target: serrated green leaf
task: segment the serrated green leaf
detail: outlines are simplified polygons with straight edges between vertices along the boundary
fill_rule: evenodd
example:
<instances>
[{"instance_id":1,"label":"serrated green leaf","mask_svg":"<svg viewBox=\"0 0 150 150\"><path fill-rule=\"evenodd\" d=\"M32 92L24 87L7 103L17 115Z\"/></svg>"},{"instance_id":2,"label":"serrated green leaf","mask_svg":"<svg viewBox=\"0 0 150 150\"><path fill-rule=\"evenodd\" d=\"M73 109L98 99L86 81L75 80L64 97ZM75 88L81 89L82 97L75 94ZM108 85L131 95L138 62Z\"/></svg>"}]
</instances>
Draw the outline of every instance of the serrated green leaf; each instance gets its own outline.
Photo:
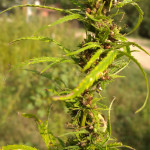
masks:
<instances>
[{"instance_id":1,"label":"serrated green leaf","mask_svg":"<svg viewBox=\"0 0 150 150\"><path fill-rule=\"evenodd\" d=\"M92 104L93 106L99 101L105 98L103 97L99 97L101 98L96 98L92 99Z\"/></svg>"},{"instance_id":2,"label":"serrated green leaf","mask_svg":"<svg viewBox=\"0 0 150 150\"><path fill-rule=\"evenodd\" d=\"M105 33L104 33L102 38L102 42L103 44L106 40L106 38L107 40L110 34L110 30L106 25Z\"/></svg>"},{"instance_id":3,"label":"serrated green leaf","mask_svg":"<svg viewBox=\"0 0 150 150\"><path fill-rule=\"evenodd\" d=\"M64 142L61 138L57 137L56 137L58 141L63 148L65 147L65 143Z\"/></svg>"},{"instance_id":4,"label":"serrated green leaf","mask_svg":"<svg viewBox=\"0 0 150 150\"><path fill-rule=\"evenodd\" d=\"M150 53L149 53L143 48L139 45L133 42L126 42L129 43L134 46L135 46L144 52L148 55L150 56Z\"/></svg>"},{"instance_id":5,"label":"serrated green leaf","mask_svg":"<svg viewBox=\"0 0 150 150\"><path fill-rule=\"evenodd\" d=\"M106 105L99 103L97 103L97 106L100 107L96 109L105 110L109 110L109 109Z\"/></svg>"},{"instance_id":6,"label":"serrated green leaf","mask_svg":"<svg viewBox=\"0 0 150 150\"><path fill-rule=\"evenodd\" d=\"M52 148L55 144L56 139L55 138L52 133L48 132L47 126L47 124L48 126L47 121L43 122L40 122L42 121L38 119L35 115L31 114L22 113L22 117L23 116L27 118L31 118L35 120L37 124L37 126L42 137L47 147L49 148L51 146Z\"/></svg>"},{"instance_id":7,"label":"serrated green leaf","mask_svg":"<svg viewBox=\"0 0 150 150\"><path fill-rule=\"evenodd\" d=\"M42 136L43 140L45 143L47 147L47 148L52 147L56 145L56 139L51 132L48 132L48 127L47 129L48 125L46 120L45 122L40 122L42 123L38 124L38 128L41 136Z\"/></svg>"},{"instance_id":8,"label":"serrated green leaf","mask_svg":"<svg viewBox=\"0 0 150 150\"><path fill-rule=\"evenodd\" d=\"M128 52L126 53L131 54L131 51L130 46L126 46L125 48L125 52Z\"/></svg>"},{"instance_id":9,"label":"serrated green leaf","mask_svg":"<svg viewBox=\"0 0 150 150\"><path fill-rule=\"evenodd\" d=\"M2 150L37 150L37 149L29 146L21 145L7 145L9 146L4 146L3 145Z\"/></svg>"},{"instance_id":10,"label":"serrated green leaf","mask_svg":"<svg viewBox=\"0 0 150 150\"><path fill-rule=\"evenodd\" d=\"M25 40L34 40L47 42L51 42L57 45L57 47L58 45L60 49L61 48L65 53L69 53L70 51L70 50L66 48L62 45L53 39L48 37L38 36L34 36L30 37L23 37L15 40L9 43L12 44L13 44L13 43Z\"/></svg>"},{"instance_id":11,"label":"serrated green leaf","mask_svg":"<svg viewBox=\"0 0 150 150\"><path fill-rule=\"evenodd\" d=\"M72 3L78 7L82 7L82 5L79 1L75 0L70 0Z\"/></svg>"},{"instance_id":12,"label":"serrated green leaf","mask_svg":"<svg viewBox=\"0 0 150 150\"><path fill-rule=\"evenodd\" d=\"M101 19L110 19L110 18L106 16L101 14L102 15L98 16L100 18L97 19L91 15L87 13L86 12L86 16L90 19L96 22L101 22Z\"/></svg>"},{"instance_id":13,"label":"serrated green leaf","mask_svg":"<svg viewBox=\"0 0 150 150\"><path fill-rule=\"evenodd\" d=\"M84 71L90 68L92 64L97 60L95 59L98 59L100 55L104 50L103 48L102 48L98 50L91 58L88 62L83 69L83 71Z\"/></svg>"},{"instance_id":14,"label":"serrated green leaf","mask_svg":"<svg viewBox=\"0 0 150 150\"><path fill-rule=\"evenodd\" d=\"M36 122L40 123L41 122L37 117L37 116L33 114L29 114L23 113L21 115L26 118L31 118L35 120Z\"/></svg>"},{"instance_id":15,"label":"serrated green leaf","mask_svg":"<svg viewBox=\"0 0 150 150\"><path fill-rule=\"evenodd\" d=\"M109 76L113 79L120 78L125 78L125 76L122 76L113 74Z\"/></svg>"},{"instance_id":16,"label":"serrated green leaf","mask_svg":"<svg viewBox=\"0 0 150 150\"><path fill-rule=\"evenodd\" d=\"M88 131L84 130L80 130L82 131L70 132L69 132L59 136L60 137L71 135L82 134L88 133Z\"/></svg>"},{"instance_id":17,"label":"serrated green leaf","mask_svg":"<svg viewBox=\"0 0 150 150\"><path fill-rule=\"evenodd\" d=\"M46 62L59 62L66 59L62 58L54 57L38 57L40 58L36 58L30 59L30 60L25 62L26 65L36 64Z\"/></svg>"},{"instance_id":18,"label":"serrated green leaf","mask_svg":"<svg viewBox=\"0 0 150 150\"><path fill-rule=\"evenodd\" d=\"M134 27L127 35L131 34L133 32L138 28L141 23L143 19L143 15L144 13L143 12L137 3L132 3L133 6L138 10L139 14L139 18L137 23Z\"/></svg>"},{"instance_id":19,"label":"serrated green leaf","mask_svg":"<svg viewBox=\"0 0 150 150\"><path fill-rule=\"evenodd\" d=\"M65 55L68 56L75 55L89 49L100 47L100 45L96 43L92 42L89 44L89 45L82 48L78 50L71 52Z\"/></svg>"},{"instance_id":20,"label":"serrated green leaf","mask_svg":"<svg viewBox=\"0 0 150 150\"><path fill-rule=\"evenodd\" d=\"M67 59L55 57L40 57L38 58L34 58L27 61L19 64L13 67L10 71L11 71L19 67L23 67L26 66L40 63L51 62L56 64L57 63L69 61L72 61Z\"/></svg>"},{"instance_id":21,"label":"serrated green leaf","mask_svg":"<svg viewBox=\"0 0 150 150\"><path fill-rule=\"evenodd\" d=\"M33 34L35 35L39 32L45 29L59 24L73 20L78 19L83 20L84 19L81 15L77 14L70 14L72 15L68 15L64 17L59 19L51 24L45 26L41 28L36 32Z\"/></svg>"},{"instance_id":22,"label":"serrated green leaf","mask_svg":"<svg viewBox=\"0 0 150 150\"><path fill-rule=\"evenodd\" d=\"M102 145L105 145L107 143L111 136L111 128L110 115L111 110L113 102L114 102L115 98L114 98L111 103L109 107L108 114L107 128L107 131L108 135L107 136L102 143Z\"/></svg>"},{"instance_id":23,"label":"serrated green leaf","mask_svg":"<svg viewBox=\"0 0 150 150\"><path fill-rule=\"evenodd\" d=\"M133 147L126 145L124 145L120 147L124 147L130 149L135 150L137 149L131 148Z\"/></svg>"},{"instance_id":24,"label":"serrated green leaf","mask_svg":"<svg viewBox=\"0 0 150 150\"><path fill-rule=\"evenodd\" d=\"M52 78L51 74L47 73L44 73L40 74L42 73L35 70L27 69L23 69L21 70L25 70L36 74L37 75L44 77L50 80L51 78L52 80Z\"/></svg>"},{"instance_id":25,"label":"serrated green leaf","mask_svg":"<svg viewBox=\"0 0 150 150\"><path fill-rule=\"evenodd\" d=\"M141 23L143 19L143 12L137 3L133 2L133 0L125 0L123 1L118 3L118 4L115 6L119 8L124 6L128 4L130 4L134 6L137 10L139 14L139 16L137 24L135 26L127 35L130 34L138 28Z\"/></svg>"},{"instance_id":26,"label":"serrated green leaf","mask_svg":"<svg viewBox=\"0 0 150 150\"><path fill-rule=\"evenodd\" d=\"M43 73L50 68L56 64L60 63L59 64L61 63L70 62L72 61L70 60L63 60L56 62L52 63L45 68L41 71L41 75Z\"/></svg>"},{"instance_id":27,"label":"serrated green leaf","mask_svg":"<svg viewBox=\"0 0 150 150\"><path fill-rule=\"evenodd\" d=\"M133 62L135 62L140 69L145 79L146 83L147 93L145 101L141 108L140 108L135 112L137 113L144 109L145 105L146 106L149 96L149 85L147 76L144 70L138 61L132 56L127 53L126 53L122 51L119 52L126 56L130 58Z\"/></svg>"},{"instance_id":28,"label":"serrated green leaf","mask_svg":"<svg viewBox=\"0 0 150 150\"><path fill-rule=\"evenodd\" d=\"M115 150L113 149L116 148L118 150L117 148L126 148L130 149L135 150L135 149L129 146L125 145L123 145L123 144L119 142L116 142L114 143L106 145L105 147L102 148L106 148L106 146L107 146L107 148Z\"/></svg>"},{"instance_id":29,"label":"serrated green leaf","mask_svg":"<svg viewBox=\"0 0 150 150\"><path fill-rule=\"evenodd\" d=\"M41 8L53 10L66 13L72 13L68 10L66 10L58 8L46 6L38 5L31 4L27 4L25 5L19 5L13 6L1 12L0 11L0 16L3 12L4 13L12 9L22 7L32 7Z\"/></svg>"},{"instance_id":30,"label":"serrated green leaf","mask_svg":"<svg viewBox=\"0 0 150 150\"><path fill-rule=\"evenodd\" d=\"M107 148L113 148L122 147L123 145L123 144L119 142L114 142L116 143L108 144L107 143ZM103 148L104 148L104 147L103 146Z\"/></svg>"},{"instance_id":31,"label":"serrated green leaf","mask_svg":"<svg viewBox=\"0 0 150 150\"><path fill-rule=\"evenodd\" d=\"M133 0L124 0L120 2L115 6L119 8L131 3L133 3Z\"/></svg>"},{"instance_id":32,"label":"serrated green leaf","mask_svg":"<svg viewBox=\"0 0 150 150\"><path fill-rule=\"evenodd\" d=\"M134 42L126 41L128 42L121 42L117 43L117 46L115 42L115 45L112 46L114 46L113 50L114 48L119 49L123 47L127 47L132 45L138 48L150 56L150 53L149 53L143 48L141 46ZM131 50L130 52L128 48L128 53L131 53ZM119 45L118 46L118 44L119 44Z\"/></svg>"},{"instance_id":33,"label":"serrated green leaf","mask_svg":"<svg viewBox=\"0 0 150 150\"><path fill-rule=\"evenodd\" d=\"M122 62L122 65L120 69L116 71L115 72L112 76L114 78L115 78L118 76L119 77L117 74L124 70L128 65L129 65L130 61L127 62L123 64ZM122 77L121 75L120 77ZM116 77L115 77L115 76L116 76Z\"/></svg>"},{"instance_id":34,"label":"serrated green leaf","mask_svg":"<svg viewBox=\"0 0 150 150\"><path fill-rule=\"evenodd\" d=\"M109 107L108 116L107 127L108 137L109 135L108 140L111 136L111 127L110 116L112 105L115 99L116 98L114 98L111 103Z\"/></svg>"},{"instance_id":35,"label":"serrated green leaf","mask_svg":"<svg viewBox=\"0 0 150 150\"><path fill-rule=\"evenodd\" d=\"M24 40L35 40L47 42L51 42L57 45L58 47L59 45L59 48L63 50L66 54L71 52L72 51L66 48L62 45L53 39L48 37L38 36L33 36L31 37L23 37L15 40L11 42L10 43L10 44ZM77 61L75 57L73 56L71 56L71 59L74 60L75 63Z\"/></svg>"},{"instance_id":36,"label":"serrated green leaf","mask_svg":"<svg viewBox=\"0 0 150 150\"><path fill-rule=\"evenodd\" d=\"M74 98L74 97L78 96L91 86L92 86L95 81L98 80L103 72L104 71L108 68L109 65L113 62L117 55L117 51L110 51L106 57L90 72L81 82L77 87L77 88L74 89L73 92L68 95L62 96L57 96L52 98L55 100L65 100Z\"/></svg>"},{"instance_id":37,"label":"serrated green leaf","mask_svg":"<svg viewBox=\"0 0 150 150\"><path fill-rule=\"evenodd\" d=\"M68 149L73 150L79 150L80 147L78 146L70 146L63 148L66 150L70 150Z\"/></svg>"}]
</instances>

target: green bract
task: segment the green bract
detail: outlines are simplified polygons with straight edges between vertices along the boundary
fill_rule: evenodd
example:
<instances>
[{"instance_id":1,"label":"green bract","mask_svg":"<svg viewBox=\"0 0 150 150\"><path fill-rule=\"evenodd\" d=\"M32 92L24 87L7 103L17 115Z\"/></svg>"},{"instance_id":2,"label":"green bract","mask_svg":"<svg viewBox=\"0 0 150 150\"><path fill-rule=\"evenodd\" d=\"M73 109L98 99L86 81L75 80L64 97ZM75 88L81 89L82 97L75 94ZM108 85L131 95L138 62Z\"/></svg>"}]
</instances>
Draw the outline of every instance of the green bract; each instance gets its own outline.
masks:
<instances>
[{"instance_id":1,"label":"green bract","mask_svg":"<svg viewBox=\"0 0 150 150\"><path fill-rule=\"evenodd\" d=\"M110 107L101 104L99 108L97 104L99 100L103 99L101 92L105 87L109 83L114 79L122 76L116 75L121 71L126 68L130 61L135 62L142 72L146 81L147 93L146 99L143 105L137 112L141 111L145 106L149 96L149 89L147 77L139 62L132 56L132 52L130 48L132 45L149 55L149 53L137 44L129 41L120 33L121 29L114 20L114 17L120 14L120 8L126 5L133 5L139 13L139 19L133 30L128 33L129 34L137 29L143 18L143 12L134 0L79 0L77 1L72 1L77 5L78 9L62 9L45 6L27 5L21 5L12 7L0 13L0 14L17 7L38 7L62 12L65 16L49 25L43 27L33 34L35 36L20 38L11 42L12 43L24 40L37 40L45 42L51 42L59 46L65 54L61 57L58 58L50 57L33 58L15 67L21 67L32 64L48 62L52 63L45 68L40 72L42 73L54 65L67 62L75 64L80 67L80 70L83 75L83 79L75 89L71 89L61 92L54 92L58 94L49 98L52 101L58 101L60 100L65 102L69 113L72 119L70 124L74 131L57 137L52 132L48 130L48 121L41 122L36 116L29 114L23 114L24 117L31 118L35 120L39 131L48 149L73 149L77 150L81 149L86 150L117 150L122 147L134 149L130 147L118 142L111 137L111 132L110 115L112 104L111 102ZM77 20L83 23L86 34L86 38L80 43L79 49L73 50L68 49L50 37L37 36L42 30L72 20ZM5 150L10 149L22 149L31 150L36 148L20 145L11 145L9 146L5 146L1 149ZM104 110L108 110L108 120L106 121L102 113ZM64 141L60 138L66 136L68 140Z\"/></svg>"}]
</instances>

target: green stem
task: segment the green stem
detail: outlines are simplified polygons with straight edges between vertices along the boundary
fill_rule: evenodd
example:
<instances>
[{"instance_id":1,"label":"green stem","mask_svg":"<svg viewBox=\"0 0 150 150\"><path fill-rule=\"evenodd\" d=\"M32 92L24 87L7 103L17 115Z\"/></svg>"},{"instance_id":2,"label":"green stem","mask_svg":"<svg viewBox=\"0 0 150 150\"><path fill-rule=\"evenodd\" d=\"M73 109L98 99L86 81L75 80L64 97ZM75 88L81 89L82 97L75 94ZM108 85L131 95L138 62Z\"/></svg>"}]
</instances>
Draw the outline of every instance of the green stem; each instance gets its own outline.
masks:
<instances>
[{"instance_id":1,"label":"green stem","mask_svg":"<svg viewBox=\"0 0 150 150\"><path fill-rule=\"evenodd\" d=\"M84 127L86 122L87 113L86 110L83 110L83 113L81 123L81 127Z\"/></svg>"}]
</instances>

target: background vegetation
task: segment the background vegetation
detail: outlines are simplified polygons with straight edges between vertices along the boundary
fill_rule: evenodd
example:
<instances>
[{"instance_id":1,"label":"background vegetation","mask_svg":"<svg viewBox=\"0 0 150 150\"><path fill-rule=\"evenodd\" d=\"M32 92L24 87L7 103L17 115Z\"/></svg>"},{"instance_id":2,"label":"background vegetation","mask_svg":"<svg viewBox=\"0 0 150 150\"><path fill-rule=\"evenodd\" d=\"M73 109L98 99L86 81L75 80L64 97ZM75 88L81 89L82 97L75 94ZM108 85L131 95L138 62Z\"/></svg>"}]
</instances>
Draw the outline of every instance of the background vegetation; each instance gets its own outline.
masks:
<instances>
[{"instance_id":1,"label":"background vegetation","mask_svg":"<svg viewBox=\"0 0 150 150\"><path fill-rule=\"evenodd\" d=\"M140 6L144 12L144 18L143 22L140 26L138 30L134 32L134 35L139 35L143 37L150 38L150 10L149 12L150 5L150 1L148 0L143 0L145 1L139 0L138 1L138 2ZM122 23L126 25L124 31L127 31L132 29L136 23L137 17L137 12L135 8L129 5L122 9L124 9L127 15L127 16L123 18ZM75 0L41 0L41 3L45 5L56 4L64 8L74 8L74 6L72 2L75 2ZM9 6L11 6L15 4L21 4L23 0L22 1L18 0L14 0L10 1L6 0L1 0L0 3L0 10L6 9ZM36 0L29 0L33 2ZM26 0L25 0L23 1L28 1Z\"/></svg>"},{"instance_id":2,"label":"background vegetation","mask_svg":"<svg viewBox=\"0 0 150 150\"><path fill-rule=\"evenodd\" d=\"M60 16L55 14L48 19L37 17L31 18L31 21L27 23L25 18L21 11L18 10L11 15L0 17L0 61L0 121L0 146L8 144L23 144L32 145L37 147L41 145L40 149L44 149L42 141L37 133L33 122L18 115L17 112L31 112L37 114L44 119L47 109L46 107L48 103L51 92L46 90L53 87L60 89L67 86L74 87L78 82L75 76L79 75L74 68L68 66L68 64L60 66L57 66L44 74L42 78L38 76L39 73L43 67L43 64L34 67L40 71L35 73L31 70L16 70L10 73L8 71L11 66L32 57L43 56L57 56L61 53L57 46L50 44L44 44L40 42L28 41L13 45L8 45L9 42L19 37L25 36L29 36L42 26L55 20ZM130 70L130 65L122 74L126 75L128 78L119 79L106 89L108 90L102 92L110 94L106 96L106 101L103 102L108 104L114 95L117 99L113 106L112 119L113 135L125 144L135 147L138 150L146 150L150 149L150 121L149 117L150 113L150 101L142 113L135 115L134 112L142 103L146 94L145 83L140 71L135 67ZM77 33L81 31L76 24L76 22L72 22L72 24L67 24L59 26L43 31L42 35L50 35L69 48L78 46L78 42L82 37L76 37ZM57 134L65 133L65 124L67 120L67 115L63 109L65 106L60 102L52 106L50 120L51 128ZM145 19L149 20L149 12L147 8L150 4L149 0L145 0L145 4L141 2L145 12ZM134 25L133 18L135 15L131 16L131 12L132 8L126 8L127 13L130 15L127 19L129 25L131 20L131 26ZM139 29L139 33L141 34L141 30L148 29L149 23L143 23ZM61 1L61 2L65 8L67 1ZM147 71L149 78L150 76L150 71ZM59 82L56 84L53 83L54 80ZM2 8L4 8L0 2ZM144 32L148 33L147 30Z\"/></svg>"}]
</instances>

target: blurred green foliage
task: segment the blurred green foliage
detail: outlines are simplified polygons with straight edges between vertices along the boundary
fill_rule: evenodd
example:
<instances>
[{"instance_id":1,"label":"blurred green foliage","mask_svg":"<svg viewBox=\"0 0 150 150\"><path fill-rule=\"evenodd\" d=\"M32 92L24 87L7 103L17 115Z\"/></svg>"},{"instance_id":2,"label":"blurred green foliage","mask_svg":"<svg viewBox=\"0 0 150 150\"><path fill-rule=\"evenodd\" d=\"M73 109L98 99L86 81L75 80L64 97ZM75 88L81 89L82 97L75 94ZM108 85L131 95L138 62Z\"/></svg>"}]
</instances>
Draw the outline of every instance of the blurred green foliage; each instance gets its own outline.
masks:
<instances>
[{"instance_id":1,"label":"blurred green foliage","mask_svg":"<svg viewBox=\"0 0 150 150\"><path fill-rule=\"evenodd\" d=\"M66 8L73 7L74 6L72 2L74 0L43 0L40 2L45 3L47 4L45 5L50 4L59 4L62 6L60 7Z\"/></svg>"},{"instance_id":2,"label":"blurred green foliage","mask_svg":"<svg viewBox=\"0 0 150 150\"><path fill-rule=\"evenodd\" d=\"M75 76L78 76L78 72L76 72L75 66L71 66L69 69L67 64L63 64L63 68L61 65L53 67L53 69L48 70L49 72L42 74L42 79L39 75L39 72L48 64L43 64L37 65L31 68L27 71L28 68L24 68L27 70L20 69L16 69L10 72L8 72L12 66L17 64L30 58L41 56L58 56L62 53L60 49L55 45L50 43L46 43L30 41L26 41L12 45L7 44L17 38L24 36L29 36L38 30L42 26L45 24L49 24L61 16L54 14L53 15L50 20L45 20L41 18L30 18L30 22L27 23L25 16L21 15L21 11L17 11L15 15L9 16L4 16L0 18L0 30L1 34L0 39L0 57L1 55L0 64L0 106L0 146L8 144L18 143L22 143L30 145L32 142L34 146L35 145L42 141L37 133L33 134L29 132L34 129L35 131L33 122L26 119L23 119L17 115L17 112L25 112L38 114L38 116L44 119L44 115L45 117L49 106L49 98L53 91L49 89L56 89L61 91L61 88L68 87L75 87L78 82ZM67 23L62 26L58 26L55 28L48 29L40 33L43 35L51 36L59 42L63 44L68 48L74 47L78 46L79 37L74 40L73 40L77 30L75 26L74 27L75 30L71 30L70 24ZM61 134L65 132L64 124L67 118L63 112L63 103L58 103L54 108L50 115L53 115L49 121L51 125L52 130L57 134Z\"/></svg>"},{"instance_id":3,"label":"blurred green foliage","mask_svg":"<svg viewBox=\"0 0 150 150\"><path fill-rule=\"evenodd\" d=\"M146 150L150 149L150 143L147 141L150 141L150 118L149 120L150 112L150 100L148 103L146 107L141 113L137 114L135 114L136 109L140 107L141 106L143 101L146 94L145 89L145 84L141 74L139 70L134 64L130 64L128 68L124 70L121 74L127 77L120 79L119 79L114 82L108 87L106 93L109 94L105 96L108 98L108 103L110 103L110 99L112 99L114 95L116 98L111 115L112 125L112 131L114 132L114 136L116 137L126 144L128 144L138 150ZM147 74L150 79L150 71L147 71Z\"/></svg>"},{"instance_id":4,"label":"blurred green foliage","mask_svg":"<svg viewBox=\"0 0 150 150\"><path fill-rule=\"evenodd\" d=\"M16 14L8 17L4 16L0 20L0 34L1 32L0 41L0 57L1 55L0 64L0 109L0 146L8 144L24 144L36 146L41 145L40 149L45 149L40 138L40 135L37 133L33 122L18 115L17 112L24 112L38 114L38 116L44 119L46 115L47 107L49 103L49 97L52 93L51 89L53 88L61 91L61 87L75 87L78 82L76 76L80 76L78 72L76 72L75 66L68 67L68 64L59 65L49 70L41 77L38 76L40 72L45 65L43 64L38 65L29 70L23 70L17 69L11 72L8 71L12 65L16 65L17 63L33 57L44 56L58 56L62 53L58 47L49 43L43 44L42 42L26 41L13 45L8 45L9 42L17 38L24 36L29 36L42 26L52 21L61 16L57 15L51 16L51 20L38 18L31 18L31 21L27 23L25 17L21 13L17 11ZM149 102L146 108L143 112L136 115L134 113L142 104L146 94L144 79L136 67L130 69L130 67L121 74L128 76L127 78L119 79L112 84L107 90L108 94L105 103L109 103L113 96L117 96L117 100L113 107L112 119L114 135L125 144L133 146L138 150L146 150L150 149L150 122L149 118L150 112L150 104ZM74 47L75 49L78 44L79 38L73 38L80 31L74 25L66 24L58 27L45 30L40 34L46 35L50 35L55 39L69 48ZM56 102L51 105L50 118L49 122L51 130L55 132L56 135L66 133L65 124L69 118L65 111L63 102ZM150 76L150 71L147 71L149 78Z\"/></svg>"},{"instance_id":5,"label":"blurred green foliage","mask_svg":"<svg viewBox=\"0 0 150 150\"><path fill-rule=\"evenodd\" d=\"M41 4L45 5L56 4L61 5L61 7L66 8L75 6L72 4L72 1L76 1L74 0L40 0ZM1 0L0 3L0 11L2 8L2 10L14 5L20 4L24 2L28 2L26 1L33 3L36 1L34 0Z\"/></svg>"},{"instance_id":6,"label":"blurred green foliage","mask_svg":"<svg viewBox=\"0 0 150 150\"><path fill-rule=\"evenodd\" d=\"M148 0L141 1L143 0L141 0L137 2L139 3L139 4L144 13L144 17L143 21L137 31L134 32L134 35L138 35L143 37L150 38L150 11L149 12L150 5L150 1ZM126 14L125 17L123 14L122 23L123 24L124 24L127 26L123 29L127 32L129 32L135 25L138 19L137 17L137 13L136 9L132 6L127 6L123 8Z\"/></svg>"},{"instance_id":7,"label":"blurred green foliage","mask_svg":"<svg viewBox=\"0 0 150 150\"><path fill-rule=\"evenodd\" d=\"M22 0L23 1L17 0L0 0L0 10L3 10L13 5L16 5L21 3L22 2L24 1Z\"/></svg>"},{"instance_id":8,"label":"blurred green foliage","mask_svg":"<svg viewBox=\"0 0 150 150\"><path fill-rule=\"evenodd\" d=\"M143 0L145 1L139 0L138 2L141 8L144 12L144 17L143 22L138 29L134 33L134 35L139 35L143 37L150 38L150 10L149 12L150 5L150 1L148 0ZM123 32L129 32L135 25L138 19L137 17L137 13L136 9L132 6L129 5L123 8L126 13L125 17L123 14L122 16L121 23L125 25L123 29ZM67 8L73 8L76 6L71 3L76 1L74 0L41 0L41 4L45 5L56 4L60 6L60 7ZM11 1L5 0L1 0L0 3L0 9L5 9L10 6L18 4L20 4L24 1L15 0ZM35 0L31 1L34 2L34 1Z\"/></svg>"},{"instance_id":9,"label":"blurred green foliage","mask_svg":"<svg viewBox=\"0 0 150 150\"><path fill-rule=\"evenodd\" d=\"M150 1L148 0L144 0L144 3L142 0L140 3L141 7L144 11L144 18L143 22L140 27L139 30L139 35L145 37L150 38L150 27L149 29L150 25L150 10L149 12L150 5Z\"/></svg>"}]
</instances>

